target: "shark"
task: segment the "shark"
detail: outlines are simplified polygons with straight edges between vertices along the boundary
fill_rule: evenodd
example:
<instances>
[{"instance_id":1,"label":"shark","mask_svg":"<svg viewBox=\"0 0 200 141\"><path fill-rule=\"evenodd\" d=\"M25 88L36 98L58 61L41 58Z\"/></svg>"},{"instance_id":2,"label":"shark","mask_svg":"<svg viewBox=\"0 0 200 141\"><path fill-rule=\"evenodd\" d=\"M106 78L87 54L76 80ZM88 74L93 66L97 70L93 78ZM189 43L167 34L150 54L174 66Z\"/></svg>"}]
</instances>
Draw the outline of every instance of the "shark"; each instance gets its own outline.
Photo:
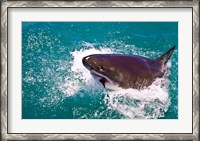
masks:
<instances>
[{"instance_id":1,"label":"shark","mask_svg":"<svg viewBox=\"0 0 200 141\"><path fill-rule=\"evenodd\" d=\"M135 89L143 89L151 85L157 78L161 78L165 76L167 69L167 63L174 51L176 46L173 46L166 52L157 58L149 58L137 55L112 54L93 54L86 56L82 58L82 63L86 69L88 69L93 77L102 84L103 87L109 89L113 90L117 88L115 87L126 89L132 88Z\"/></svg>"}]
</instances>

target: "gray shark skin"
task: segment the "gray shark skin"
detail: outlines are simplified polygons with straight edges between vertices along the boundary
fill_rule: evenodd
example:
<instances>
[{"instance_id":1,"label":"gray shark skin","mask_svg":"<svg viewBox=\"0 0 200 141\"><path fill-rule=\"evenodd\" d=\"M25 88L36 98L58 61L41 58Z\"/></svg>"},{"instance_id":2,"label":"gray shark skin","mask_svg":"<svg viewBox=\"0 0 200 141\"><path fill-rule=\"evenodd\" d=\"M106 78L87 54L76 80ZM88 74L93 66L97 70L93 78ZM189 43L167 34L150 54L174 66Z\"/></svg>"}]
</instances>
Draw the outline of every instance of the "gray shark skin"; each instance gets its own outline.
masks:
<instances>
[{"instance_id":1,"label":"gray shark skin","mask_svg":"<svg viewBox=\"0 0 200 141\"><path fill-rule=\"evenodd\" d=\"M117 86L122 88L125 89L131 88L136 89L142 89L149 86L154 82L156 78L160 78L163 77L166 71L166 64L167 62L170 58L175 48L175 46L174 46L161 56L160 57L156 59L152 59L140 56L134 55L112 54L95 54L84 57L82 60L83 65L87 68L90 72L104 87L105 88L112 89L112 86Z\"/></svg>"}]
</instances>

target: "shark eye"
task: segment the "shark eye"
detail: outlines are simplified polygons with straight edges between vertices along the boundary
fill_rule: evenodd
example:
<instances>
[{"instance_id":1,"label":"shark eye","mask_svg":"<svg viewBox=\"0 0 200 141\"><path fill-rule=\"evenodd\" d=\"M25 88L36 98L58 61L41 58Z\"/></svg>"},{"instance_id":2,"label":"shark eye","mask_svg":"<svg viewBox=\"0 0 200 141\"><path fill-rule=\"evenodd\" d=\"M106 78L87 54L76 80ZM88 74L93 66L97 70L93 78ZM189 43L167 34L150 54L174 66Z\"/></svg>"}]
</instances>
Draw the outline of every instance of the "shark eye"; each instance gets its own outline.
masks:
<instances>
[{"instance_id":1,"label":"shark eye","mask_svg":"<svg viewBox=\"0 0 200 141\"><path fill-rule=\"evenodd\" d=\"M103 71L103 67L101 66L99 66L99 70L102 71Z\"/></svg>"}]
</instances>

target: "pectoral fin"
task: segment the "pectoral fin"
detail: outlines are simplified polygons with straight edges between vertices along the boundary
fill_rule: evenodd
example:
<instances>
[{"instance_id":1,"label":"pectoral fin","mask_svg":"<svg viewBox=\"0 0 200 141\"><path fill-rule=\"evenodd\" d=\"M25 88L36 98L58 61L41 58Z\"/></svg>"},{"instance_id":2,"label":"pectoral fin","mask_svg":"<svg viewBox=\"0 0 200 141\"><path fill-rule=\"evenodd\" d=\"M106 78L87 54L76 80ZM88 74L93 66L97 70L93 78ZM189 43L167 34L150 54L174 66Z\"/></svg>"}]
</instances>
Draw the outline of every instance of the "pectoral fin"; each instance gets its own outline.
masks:
<instances>
[{"instance_id":1,"label":"pectoral fin","mask_svg":"<svg viewBox=\"0 0 200 141\"><path fill-rule=\"evenodd\" d=\"M105 78L101 78L99 81L99 83L100 81L104 88L105 88L106 79Z\"/></svg>"}]
</instances>

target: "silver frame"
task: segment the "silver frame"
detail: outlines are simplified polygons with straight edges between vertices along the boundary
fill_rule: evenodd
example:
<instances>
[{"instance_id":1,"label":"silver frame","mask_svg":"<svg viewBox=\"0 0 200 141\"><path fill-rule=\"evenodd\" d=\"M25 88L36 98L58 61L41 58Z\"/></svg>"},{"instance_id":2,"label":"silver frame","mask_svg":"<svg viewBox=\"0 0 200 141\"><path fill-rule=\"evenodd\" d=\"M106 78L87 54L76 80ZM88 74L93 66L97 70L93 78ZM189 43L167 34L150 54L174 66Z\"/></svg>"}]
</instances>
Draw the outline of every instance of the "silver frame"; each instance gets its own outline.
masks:
<instances>
[{"instance_id":1,"label":"silver frame","mask_svg":"<svg viewBox=\"0 0 200 141\"><path fill-rule=\"evenodd\" d=\"M74 1L34 1L36 2L30 1L5 1L1 2L1 137L0 139L4 141L9 140L71 140L69 139L78 140L135 140L168 140L193 140L198 141L200 140L199 133L199 4L198 0L192 1L133 1ZM130 134L11 134L7 132L8 121L7 112L7 102L8 104L7 93L8 89L7 88L7 68L8 64L7 61L8 57L7 50L8 46L7 42L7 38L8 33L7 32L8 18L7 14L8 10L7 9L12 7L57 7L117 7L176 7L180 8L184 7L188 7L193 9L193 133L191 134Z\"/></svg>"}]
</instances>

